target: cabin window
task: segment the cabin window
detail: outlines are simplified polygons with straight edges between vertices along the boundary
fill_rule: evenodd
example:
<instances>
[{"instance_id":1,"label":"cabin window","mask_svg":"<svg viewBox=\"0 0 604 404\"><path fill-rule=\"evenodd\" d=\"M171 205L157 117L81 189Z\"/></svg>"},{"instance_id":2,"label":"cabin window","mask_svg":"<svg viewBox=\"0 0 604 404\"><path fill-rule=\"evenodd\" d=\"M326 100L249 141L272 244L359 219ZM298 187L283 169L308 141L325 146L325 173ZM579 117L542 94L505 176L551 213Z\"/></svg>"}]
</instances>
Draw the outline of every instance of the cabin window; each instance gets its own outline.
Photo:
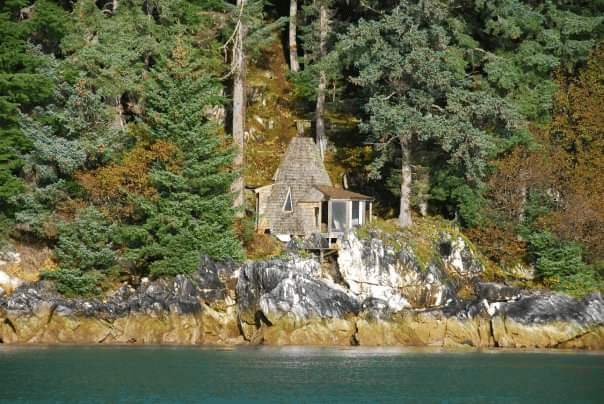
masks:
<instances>
[{"instance_id":1,"label":"cabin window","mask_svg":"<svg viewBox=\"0 0 604 404\"><path fill-rule=\"evenodd\" d=\"M352 226L356 226L360 225L360 214L359 216L360 210L360 202L358 201L352 201L351 216L351 224Z\"/></svg>"},{"instance_id":2,"label":"cabin window","mask_svg":"<svg viewBox=\"0 0 604 404\"><path fill-rule=\"evenodd\" d=\"M320 226L320 209L317 207L314 208L315 228Z\"/></svg>"},{"instance_id":3,"label":"cabin window","mask_svg":"<svg viewBox=\"0 0 604 404\"><path fill-rule=\"evenodd\" d=\"M291 188L288 188L288 190L287 194L283 208L284 211L288 212L292 212L293 210L293 204L291 194Z\"/></svg>"},{"instance_id":4,"label":"cabin window","mask_svg":"<svg viewBox=\"0 0 604 404\"><path fill-rule=\"evenodd\" d=\"M331 206L332 204L332 216L331 231L336 232L344 232L346 229L346 217L347 211L346 207L347 201L332 201Z\"/></svg>"}]
</instances>

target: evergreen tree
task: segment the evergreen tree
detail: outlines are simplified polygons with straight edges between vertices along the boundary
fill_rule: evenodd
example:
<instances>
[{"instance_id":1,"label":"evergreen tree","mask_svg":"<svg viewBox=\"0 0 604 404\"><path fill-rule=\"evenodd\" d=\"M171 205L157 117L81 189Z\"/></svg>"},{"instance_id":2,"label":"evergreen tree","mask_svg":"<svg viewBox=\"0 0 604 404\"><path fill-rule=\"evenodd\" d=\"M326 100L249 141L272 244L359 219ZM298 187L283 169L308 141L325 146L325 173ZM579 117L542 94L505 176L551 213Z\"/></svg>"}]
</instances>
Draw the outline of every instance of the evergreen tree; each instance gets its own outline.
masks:
<instances>
[{"instance_id":1,"label":"evergreen tree","mask_svg":"<svg viewBox=\"0 0 604 404\"><path fill-rule=\"evenodd\" d=\"M451 8L450 26L456 27L454 34L457 41L466 45L472 61L472 74L483 79L478 85L491 86L501 94L509 96L519 107L521 112L531 120L546 122L551 118L553 96L557 88L552 79L552 72L558 67L571 71L577 66L585 63L597 37L602 34L604 8L601 1L590 2L558 0L552 1L505 0L482 1L475 0L457 4Z\"/></svg>"},{"instance_id":2,"label":"evergreen tree","mask_svg":"<svg viewBox=\"0 0 604 404\"><path fill-rule=\"evenodd\" d=\"M239 172L233 183L231 188L235 196L234 203L234 207L237 211L237 215L241 217L244 215L244 210L245 206L243 169L245 162L245 138L244 134L245 130L246 105L245 96L246 60L246 51L245 47L246 35L249 28L246 20L244 17L244 12L246 5L246 0L237 0L237 7L239 10L235 30L233 34L232 57L233 91L233 102L232 131L233 141L236 153L233 165L234 170Z\"/></svg>"},{"instance_id":3,"label":"evergreen tree","mask_svg":"<svg viewBox=\"0 0 604 404\"><path fill-rule=\"evenodd\" d=\"M246 81L247 61L250 55L257 55L261 49L271 42L273 38L273 31L285 23L286 19L280 19L273 23L267 24L264 20L264 0L237 0L236 7L232 11L234 26L230 37L225 46L232 51L231 59L232 93L233 106L232 111L232 135L236 153L233 164L233 169L239 173L232 185L231 189L235 196L234 203L237 216L242 217L245 213L245 205L243 168L245 164L245 130L246 108Z\"/></svg>"},{"instance_id":4,"label":"evergreen tree","mask_svg":"<svg viewBox=\"0 0 604 404\"><path fill-rule=\"evenodd\" d=\"M288 34L289 32L289 50L290 70L296 74L300 68L298 60L297 34L298 18L298 0L290 0L289 27Z\"/></svg>"},{"instance_id":5,"label":"evergreen tree","mask_svg":"<svg viewBox=\"0 0 604 404\"><path fill-rule=\"evenodd\" d=\"M377 176L386 160L393 157L401 158L401 198L399 222L402 227L411 225L411 210L412 148L423 145L430 146L432 156L452 167L461 180L451 186L448 198L455 198L465 224L477 221L475 206L486 170L488 159L493 157L503 139L512 139L520 117L512 106L496 94L475 88L466 71L469 62L464 58L464 49L453 42L446 31L448 10L441 2L406 2L376 20L366 21L362 20L341 37L338 50L355 73L350 79L367 96L365 107L368 116L362 128L370 134L370 139L382 153L371 167ZM393 154L390 150L396 146L401 152Z\"/></svg>"},{"instance_id":6,"label":"evergreen tree","mask_svg":"<svg viewBox=\"0 0 604 404\"><path fill-rule=\"evenodd\" d=\"M225 147L219 129L204 116L204 107L223 103L220 83L198 64L198 53L188 44L178 41L166 70L155 71L146 92L150 137L172 143L176 148L174 160L163 162L157 161L150 173L151 182L158 192L157 198L134 197L142 219L131 225L123 226L121 240L129 249L125 257L139 267L146 266L154 275L184 273L196 270L202 253L219 258L242 258L241 245L233 232L233 215L232 196L229 189L234 176L225 169L232 163L233 153Z\"/></svg>"},{"instance_id":7,"label":"evergreen tree","mask_svg":"<svg viewBox=\"0 0 604 404\"><path fill-rule=\"evenodd\" d=\"M42 105L48 102L53 93L53 79L44 68L49 60L46 55L60 55L58 45L64 30L65 11L60 5L48 0L39 0L34 3L23 0L0 2L0 211L8 208L7 202L9 198L22 192L24 184L19 176L23 163L20 159L21 154L31 149L31 143L21 133L19 116L20 112L27 112L37 105Z\"/></svg>"}]
</instances>

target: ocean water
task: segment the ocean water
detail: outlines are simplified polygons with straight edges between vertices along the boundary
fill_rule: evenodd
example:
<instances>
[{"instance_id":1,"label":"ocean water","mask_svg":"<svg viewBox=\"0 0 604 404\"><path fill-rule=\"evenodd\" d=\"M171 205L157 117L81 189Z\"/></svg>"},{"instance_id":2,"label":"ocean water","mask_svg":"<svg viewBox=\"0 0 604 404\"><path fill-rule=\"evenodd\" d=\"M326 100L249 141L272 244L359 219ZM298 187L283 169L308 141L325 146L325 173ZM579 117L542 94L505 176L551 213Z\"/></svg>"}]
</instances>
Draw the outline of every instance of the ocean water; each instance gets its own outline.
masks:
<instances>
[{"instance_id":1,"label":"ocean water","mask_svg":"<svg viewBox=\"0 0 604 404\"><path fill-rule=\"evenodd\" d=\"M188 347L15 347L0 345L0 403L548 403L604 403L604 353L548 352L498 352L494 351L465 353L420 351L404 349L272 348L267 347L224 349Z\"/></svg>"}]
</instances>

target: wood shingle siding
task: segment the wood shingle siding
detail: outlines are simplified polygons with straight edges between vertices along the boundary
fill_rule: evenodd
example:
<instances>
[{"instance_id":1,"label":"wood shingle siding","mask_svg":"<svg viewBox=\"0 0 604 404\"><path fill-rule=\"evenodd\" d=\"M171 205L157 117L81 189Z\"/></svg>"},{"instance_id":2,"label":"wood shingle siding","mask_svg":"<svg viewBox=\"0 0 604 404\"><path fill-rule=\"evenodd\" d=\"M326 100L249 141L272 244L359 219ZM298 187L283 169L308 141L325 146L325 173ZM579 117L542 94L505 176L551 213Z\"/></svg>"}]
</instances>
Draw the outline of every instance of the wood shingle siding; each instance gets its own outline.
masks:
<instances>
[{"instance_id":1,"label":"wood shingle siding","mask_svg":"<svg viewBox=\"0 0 604 404\"><path fill-rule=\"evenodd\" d=\"M318 148L312 138L296 137L290 143L285 155L278 168L273 179L273 184L256 189L258 218L257 229L260 233L268 231L275 235L308 236L314 233L322 233L322 221L328 233L341 233L364 222L365 210L366 205L370 205L373 198L349 191L333 187L320 157Z\"/></svg>"},{"instance_id":2,"label":"wood shingle siding","mask_svg":"<svg viewBox=\"0 0 604 404\"><path fill-rule=\"evenodd\" d=\"M260 219L259 222L266 224L266 228L259 227L259 231L263 231L267 228L274 234L306 235L320 230L314 224L314 207L320 206L323 195L316 187L321 186L331 186L330 180L313 139L306 137L296 137L291 141L284 157L280 164L271 187L271 191L266 200L265 204L259 202L259 210L263 213L266 220ZM285 211L284 207L289 189L291 191L292 211ZM314 203L312 207L308 206L308 202Z\"/></svg>"}]
</instances>

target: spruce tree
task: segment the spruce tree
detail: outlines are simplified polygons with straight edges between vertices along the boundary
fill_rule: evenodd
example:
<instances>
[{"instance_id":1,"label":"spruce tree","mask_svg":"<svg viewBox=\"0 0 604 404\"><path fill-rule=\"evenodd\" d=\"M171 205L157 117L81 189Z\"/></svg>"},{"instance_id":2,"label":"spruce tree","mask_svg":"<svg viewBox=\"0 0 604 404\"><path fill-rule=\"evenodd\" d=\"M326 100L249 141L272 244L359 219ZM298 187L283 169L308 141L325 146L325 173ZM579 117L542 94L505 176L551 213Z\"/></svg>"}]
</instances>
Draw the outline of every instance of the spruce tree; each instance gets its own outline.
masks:
<instances>
[{"instance_id":1,"label":"spruce tree","mask_svg":"<svg viewBox=\"0 0 604 404\"><path fill-rule=\"evenodd\" d=\"M53 79L44 68L48 61L47 55L60 55L58 44L64 32L65 11L60 4L46 0L39 0L32 4L25 0L0 2L0 212L9 208L7 199L24 191L24 183L19 177L23 162L19 156L31 149L31 143L23 134L20 127L20 113L30 111L34 106L47 104L53 93Z\"/></svg>"},{"instance_id":2,"label":"spruce tree","mask_svg":"<svg viewBox=\"0 0 604 404\"><path fill-rule=\"evenodd\" d=\"M151 138L166 141L174 145L176 149L173 160L168 162L157 161L150 173L151 182L158 192L156 198L134 197L141 216L136 223L122 227L122 242L129 248L126 257L137 266L148 266L148 270L155 275L193 272L198 267L200 255L206 254L219 258L242 258L242 252L240 244L233 231L234 210L229 189L234 177L227 169L233 160L232 150L226 148L219 128L204 115L204 107L222 104L225 100L220 96L221 86L218 80L207 72L205 68L194 63L200 56L189 44L179 40L174 48L167 70L156 70L146 89L146 100L149 134Z\"/></svg>"}]
</instances>

